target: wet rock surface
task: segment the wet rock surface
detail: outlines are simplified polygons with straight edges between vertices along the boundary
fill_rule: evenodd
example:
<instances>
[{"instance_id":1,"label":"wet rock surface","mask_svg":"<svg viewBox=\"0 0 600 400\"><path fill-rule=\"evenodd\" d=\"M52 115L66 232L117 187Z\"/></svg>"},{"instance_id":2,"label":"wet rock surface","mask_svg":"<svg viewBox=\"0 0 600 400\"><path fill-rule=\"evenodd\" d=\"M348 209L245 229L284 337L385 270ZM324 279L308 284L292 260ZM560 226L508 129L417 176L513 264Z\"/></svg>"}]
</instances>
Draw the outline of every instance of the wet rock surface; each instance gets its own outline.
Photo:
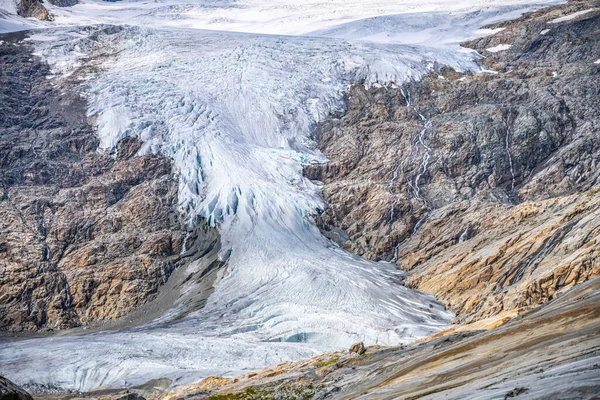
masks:
<instances>
[{"instance_id":1,"label":"wet rock surface","mask_svg":"<svg viewBox=\"0 0 600 400\"><path fill-rule=\"evenodd\" d=\"M600 52L600 14L598 1L575 1L547 8L517 20L489 27L502 30L494 35L465 44L481 53L483 74L462 74L444 68L422 81L399 88L353 88L347 97L347 112L322 125L317 138L330 164L306 166L305 176L323 182L323 195L329 207L316 216L324 234L346 249L371 259L391 261L411 273L406 284L434 294L458 315L457 322L471 322L505 312L528 309L548 301L573 286L600 274L599 216L600 152L600 64L595 63ZM559 18L591 8L596 10L556 23Z\"/></svg>"},{"instance_id":2,"label":"wet rock surface","mask_svg":"<svg viewBox=\"0 0 600 400\"><path fill-rule=\"evenodd\" d=\"M150 155L136 156L140 143L135 139L123 139L114 154L98 153L98 140L86 117L86 103L73 88L77 85L75 75L68 91L54 85L49 68L35 57L23 41L25 33L4 35L0 50L0 182L0 330L25 331L63 329L121 317L153 299L177 267L204 254L217 243L216 235L203 228L185 228L177 209L177 178L170 161L165 157Z\"/></svg>"}]
</instances>

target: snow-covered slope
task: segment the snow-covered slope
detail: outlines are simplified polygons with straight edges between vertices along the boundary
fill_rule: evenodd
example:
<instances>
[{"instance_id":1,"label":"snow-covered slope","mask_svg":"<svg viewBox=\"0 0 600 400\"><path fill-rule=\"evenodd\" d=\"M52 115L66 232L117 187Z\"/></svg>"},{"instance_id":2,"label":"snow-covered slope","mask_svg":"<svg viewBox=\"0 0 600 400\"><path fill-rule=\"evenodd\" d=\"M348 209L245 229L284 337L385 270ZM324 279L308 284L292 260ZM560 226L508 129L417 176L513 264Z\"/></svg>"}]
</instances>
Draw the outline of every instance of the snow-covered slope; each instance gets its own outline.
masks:
<instances>
[{"instance_id":1,"label":"snow-covered slope","mask_svg":"<svg viewBox=\"0 0 600 400\"><path fill-rule=\"evenodd\" d=\"M92 1L67 9L54 9L58 26L102 22L139 25L116 28L71 28L40 31L29 39L54 71L56 83L80 67L94 66L96 71L84 85L103 149L112 149L123 136L137 135L145 142L141 152L161 153L172 157L180 173L180 205L190 219L199 214L220 228L223 246L221 257L229 266L205 308L173 324L154 324L121 332L21 341L0 348L0 370L18 383L49 383L65 388L81 390L137 384L165 375L181 382L213 374L229 374L348 346L355 341L389 345L421 338L446 327L451 315L429 296L405 288L397 282L401 273L388 264L369 262L342 251L321 236L310 215L321 205L318 187L301 176L303 164L324 160L310 138L316 123L342 107L342 97L349 84L399 84L435 71L436 65L449 65L459 70L476 69L471 52L459 50L456 41L476 34L480 24L532 7L525 2L507 1L518 6L500 7L440 0L432 2L295 2L207 1L191 4L143 2L104 3ZM479 12L375 18L379 14L464 8L487 8ZM180 26L297 34L319 30L314 36L287 36L184 29ZM374 18L357 22L360 15ZM413 47L397 42L421 43ZM335 28L342 21L354 21ZM420 23L407 23L421 17ZM437 40L444 33L448 40Z\"/></svg>"}]
</instances>

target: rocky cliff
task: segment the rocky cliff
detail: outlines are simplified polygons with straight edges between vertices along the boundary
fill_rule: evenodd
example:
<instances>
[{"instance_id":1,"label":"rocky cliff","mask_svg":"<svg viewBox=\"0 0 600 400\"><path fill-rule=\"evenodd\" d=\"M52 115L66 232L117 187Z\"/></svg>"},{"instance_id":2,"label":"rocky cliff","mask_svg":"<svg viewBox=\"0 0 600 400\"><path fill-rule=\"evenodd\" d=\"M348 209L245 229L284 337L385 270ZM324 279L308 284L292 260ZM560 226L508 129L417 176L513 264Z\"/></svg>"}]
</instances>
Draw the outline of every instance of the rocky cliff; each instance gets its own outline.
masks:
<instances>
[{"instance_id":1,"label":"rocky cliff","mask_svg":"<svg viewBox=\"0 0 600 400\"><path fill-rule=\"evenodd\" d=\"M419 82L397 88L352 88L347 98L347 111L322 126L317 138L330 163L306 167L306 176L323 182L323 195L329 207L317 216L324 233L345 248L373 260L388 260L411 273L406 284L434 294L458 314L457 322L471 322L488 317L541 305L569 288L600 274L600 185L600 64L596 61L600 52L600 3L596 1L574 1L564 5L547 8L514 21L491 26L498 33L464 44L482 54L480 62L484 73L473 75L445 69Z\"/></svg>"},{"instance_id":2,"label":"rocky cliff","mask_svg":"<svg viewBox=\"0 0 600 400\"><path fill-rule=\"evenodd\" d=\"M98 153L98 140L86 116L86 103L77 90L77 77L68 83L69 91L54 85L48 67L31 54L19 33L4 37L0 49L0 154L0 329L13 331L63 329L121 317L156 297L158 291L178 266L198 257L217 245L216 232L203 228L185 228L177 210L177 177L169 159L151 155L136 156L140 143L134 139L123 139L114 154Z\"/></svg>"},{"instance_id":3,"label":"rocky cliff","mask_svg":"<svg viewBox=\"0 0 600 400\"><path fill-rule=\"evenodd\" d=\"M35 18L41 20L49 20L50 16L46 7L38 0L20 0L17 5L17 11L20 16L27 18Z\"/></svg>"},{"instance_id":4,"label":"rocky cliff","mask_svg":"<svg viewBox=\"0 0 600 400\"><path fill-rule=\"evenodd\" d=\"M48 8L44 5L42 0L16 0L16 6L17 12L20 16L28 18L35 18L41 20L52 20L52 15L48 12ZM67 7L72 6L78 3L78 0L47 0L50 4L61 7Z\"/></svg>"}]
</instances>

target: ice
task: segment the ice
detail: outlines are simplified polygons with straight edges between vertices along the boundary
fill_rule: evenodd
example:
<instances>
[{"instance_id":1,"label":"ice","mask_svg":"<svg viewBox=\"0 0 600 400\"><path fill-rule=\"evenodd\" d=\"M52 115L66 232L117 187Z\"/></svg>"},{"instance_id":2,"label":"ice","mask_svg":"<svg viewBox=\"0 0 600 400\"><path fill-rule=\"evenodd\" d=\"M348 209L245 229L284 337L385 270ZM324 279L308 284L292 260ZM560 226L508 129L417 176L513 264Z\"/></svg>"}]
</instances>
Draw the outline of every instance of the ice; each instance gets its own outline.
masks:
<instances>
[{"instance_id":1,"label":"ice","mask_svg":"<svg viewBox=\"0 0 600 400\"><path fill-rule=\"evenodd\" d=\"M44 5L54 17L54 21L36 25L40 26L62 25L60 26L88 25L101 23L128 24L144 26L222 30L242 32L291 35L306 34L314 31L334 28L342 24L384 16L392 16L402 14L429 18L425 15L438 13L452 19L454 13L460 16L470 12L469 17L478 18L477 14L484 9L490 18L503 6L513 13L506 12L490 22L517 17L523 12L546 5L560 3L560 0L542 0L535 2L524 0L427 0L402 0L398 1L380 0L330 0L326 2L319 0L163 0L148 1L142 0L127 0L115 2L109 2L102 0L85 0L72 7L58 7L44 1ZM0 9L8 10L12 15L16 14L15 0L0 0ZM403 35L429 36L429 31L422 32L406 30ZM33 25L31 20L18 17L21 23ZM452 27L462 29L459 24L453 22ZM455 36L455 32L450 31L451 36ZM381 32L381 36L385 38L385 32Z\"/></svg>"},{"instance_id":2,"label":"ice","mask_svg":"<svg viewBox=\"0 0 600 400\"><path fill-rule=\"evenodd\" d=\"M311 35L374 42L404 44L412 44L426 45L433 48L446 47L464 42L475 38L493 34L501 31L506 28L488 29L481 29L480 27L519 17L524 12L536 9L540 5L532 4L528 5L524 4L516 8L508 3L499 1L492 4L487 4L484 12L477 6L467 3L459 2L448 7L459 7L464 8L459 12L439 11L395 14L362 19L338 25L332 28L322 29L312 32Z\"/></svg>"},{"instance_id":3,"label":"ice","mask_svg":"<svg viewBox=\"0 0 600 400\"><path fill-rule=\"evenodd\" d=\"M431 297L402 286L403 273L389 264L368 261L343 251L322 236L312 220L316 209L323 207L318 187L302 175L303 164L326 161L311 137L317 123L344 108L343 98L350 84L401 86L447 65L461 71L476 71L475 53L458 47L459 40L481 34L480 23L493 21L540 6L521 1L483 2L430 1L357 1L307 2L209 1L178 3L171 1L106 3L90 0L71 8L51 8L56 17L50 25L79 25L102 22L128 26L69 27L40 30L28 37L37 54L50 64L54 85L73 85L64 81L82 68L89 74L82 85L89 103L89 114L97 124L101 151L112 151L121 138L138 135L144 144L139 153L160 153L172 158L179 174L179 206L190 222L200 215L220 230L222 248L220 257L228 266L203 310L186 309L181 302L158 320L141 327L86 335L35 339L6 343L0 348L0 371L20 384L51 384L61 388L85 391L100 388L131 386L166 375L180 385L210 375L235 375L245 371L347 347L359 339L368 344L395 345L427 336L447 327L452 315ZM206 27L247 32L207 31ZM429 11L449 9L430 18ZM381 18L396 12L404 15Z\"/></svg>"},{"instance_id":4,"label":"ice","mask_svg":"<svg viewBox=\"0 0 600 400\"><path fill-rule=\"evenodd\" d=\"M505 44L502 44L492 47L486 49L486 51L493 53L497 53L498 52L507 50L511 48L512 46L513 45Z\"/></svg>"},{"instance_id":5,"label":"ice","mask_svg":"<svg viewBox=\"0 0 600 400\"><path fill-rule=\"evenodd\" d=\"M0 0L0 9L12 14L17 14L17 4L16 0Z\"/></svg>"},{"instance_id":6,"label":"ice","mask_svg":"<svg viewBox=\"0 0 600 400\"><path fill-rule=\"evenodd\" d=\"M337 39L255 35L233 33L127 27L119 28L52 30L53 41L32 39L38 53L49 62L56 80L73 73L77 66L93 65L100 70L87 87L91 115L96 117L101 147L109 152L123 136L138 135L144 142L141 152L161 153L173 158L180 173L180 207L191 219L199 214L220 228L223 260L228 257L228 270L204 308L167 327L148 326L138 330L78 337L32 340L0 349L0 358L13 360L10 366L0 364L6 374L22 383L50 383L75 390L140 383L161 376L184 379L188 373L198 379L209 374L226 374L337 349L344 349L360 339L368 344L391 345L415 340L448 327L451 315L430 296L410 290L398 283L403 274L387 264L370 262L344 252L322 237L311 216L322 203L317 187L302 176L302 164L324 160L310 137L316 122L343 106L342 97L349 83L401 83L423 76L438 62L462 69L473 69L472 55L443 49L433 53L417 47L349 42ZM48 351L44 362L33 361L34 348ZM172 341L159 346L155 342L163 336ZM141 352L139 345L152 349L152 354ZM244 349L232 357L231 347ZM86 351L66 351L81 345ZM260 358L252 351L260 347Z\"/></svg>"}]
</instances>

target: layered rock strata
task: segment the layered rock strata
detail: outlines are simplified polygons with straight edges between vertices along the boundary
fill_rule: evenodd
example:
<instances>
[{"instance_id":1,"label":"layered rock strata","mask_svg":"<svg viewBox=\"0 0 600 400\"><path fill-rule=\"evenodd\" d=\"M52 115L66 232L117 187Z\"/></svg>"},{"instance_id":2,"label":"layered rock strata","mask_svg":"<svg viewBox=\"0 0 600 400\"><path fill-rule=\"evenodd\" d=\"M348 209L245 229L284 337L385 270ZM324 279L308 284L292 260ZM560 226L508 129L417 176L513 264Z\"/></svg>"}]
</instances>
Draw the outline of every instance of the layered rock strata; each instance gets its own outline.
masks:
<instances>
[{"instance_id":1,"label":"layered rock strata","mask_svg":"<svg viewBox=\"0 0 600 400\"><path fill-rule=\"evenodd\" d=\"M348 250L371 259L391 261L409 272L408 285L434 294L458 314L457 322L471 322L501 313L528 309L546 302L571 287L600 274L600 65L596 62L600 49L600 13L598 1L573 1L563 5L547 8L513 21L492 26L499 33L465 44L481 53L482 74L461 74L441 67L438 74L400 88L352 88L347 98L347 111L321 126L317 139L331 163L306 167L305 175L323 183L323 195L329 207L316 216L324 233Z\"/></svg>"},{"instance_id":2,"label":"layered rock strata","mask_svg":"<svg viewBox=\"0 0 600 400\"><path fill-rule=\"evenodd\" d=\"M177 267L206 253L218 245L217 232L203 228L200 220L193 228L186 228L177 210L177 177L169 159L161 156L136 155L141 143L135 139L123 139L113 154L98 152L98 140L86 117L86 103L76 89L77 73L66 90L53 84L48 67L36 58L23 42L24 33L4 36L0 51L0 150L0 330L29 331L68 328L121 317L156 297L159 290Z\"/></svg>"}]
</instances>

